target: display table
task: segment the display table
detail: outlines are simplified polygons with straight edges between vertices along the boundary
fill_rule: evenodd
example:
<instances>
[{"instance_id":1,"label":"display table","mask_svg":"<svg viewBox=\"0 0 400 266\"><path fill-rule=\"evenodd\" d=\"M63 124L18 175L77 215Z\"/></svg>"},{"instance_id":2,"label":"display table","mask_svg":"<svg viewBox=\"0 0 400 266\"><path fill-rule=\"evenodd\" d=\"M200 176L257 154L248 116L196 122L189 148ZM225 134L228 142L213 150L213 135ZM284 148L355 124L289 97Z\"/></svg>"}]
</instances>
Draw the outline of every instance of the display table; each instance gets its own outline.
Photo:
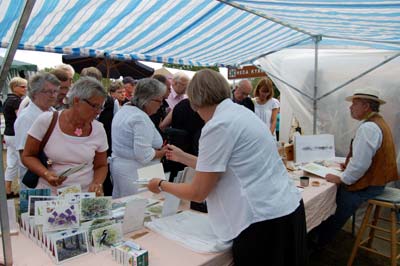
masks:
<instances>
[{"instance_id":1,"label":"display table","mask_svg":"<svg viewBox=\"0 0 400 266\"><path fill-rule=\"evenodd\" d=\"M175 242L147 229L142 229L126 236L128 238L133 237L133 240L149 251L149 266L166 266L213 265L218 266L233 265L231 251L228 251L220 253L204 254L194 252L186 248ZM310 186L306 187L302 192L306 215L307 225L307 230L309 231L318 225L336 211L336 205L335 201L337 188L335 184L330 183L320 178L310 177ZM35 245L32 240L21 233L18 236L11 236L13 257L15 266L42 266L53 265L53 262L41 248ZM91 265L102 266L119 265L112 258L110 249L96 254L92 253L63 263L62 265ZM302 175L302 171L291 173L295 178L296 185L300 185L296 177ZM311 186L311 181L318 180L321 186L315 187Z\"/></svg>"},{"instance_id":2,"label":"display table","mask_svg":"<svg viewBox=\"0 0 400 266\"><path fill-rule=\"evenodd\" d=\"M310 178L309 186L304 188L302 192L302 197L304 202L305 208L306 219L307 231L308 232L317 226L323 221L335 213L336 207L336 199L337 185L326 181L325 179L320 178L313 175L307 174ZM317 181L321 184L317 187L311 186L312 181ZM301 171L292 174L298 176L303 173ZM300 184L300 180L295 180L296 185Z\"/></svg>"}]
</instances>

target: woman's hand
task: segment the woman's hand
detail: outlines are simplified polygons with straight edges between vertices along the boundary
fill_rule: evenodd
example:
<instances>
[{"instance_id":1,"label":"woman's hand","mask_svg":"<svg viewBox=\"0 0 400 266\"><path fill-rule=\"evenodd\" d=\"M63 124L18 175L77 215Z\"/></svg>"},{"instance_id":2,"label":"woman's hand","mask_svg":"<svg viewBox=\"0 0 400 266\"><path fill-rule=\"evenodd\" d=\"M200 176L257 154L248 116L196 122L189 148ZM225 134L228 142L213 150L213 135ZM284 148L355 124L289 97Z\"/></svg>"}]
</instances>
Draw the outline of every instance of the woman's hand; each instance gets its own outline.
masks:
<instances>
[{"instance_id":1,"label":"woman's hand","mask_svg":"<svg viewBox=\"0 0 400 266\"><path fill-rule=\"evenodd\" d=\"M161 180L160 178L154 178L150 180L147 186L150 191L157 194L161 192L158 185Z\"/></svg>"},{"instance_id":2,"label":"woman's hand","mask_svg":"<svg viewBox=\"0 0 400 266\"><path fill-rule=\"evenodd\" d=\"M54 172L49 171L45 171L47 172L44 172L43 177L50 185L56 187L61 185L67 178L68 177L60 176L62 177L57 176Z\"/></svg>"},{"instance_id":3,"label":"woman's hand","mask_svg":"<svg viewBox=\"0 0 400 266\"><path fill-rule=\"evenodd\" d=\"M183 157L184 157L185 153L179 148L173 145L168 145L170 144L166 145L167 149L166 154L166 158L169 160L177 162L181 162Z\"/></svg>"},{"instance_id":4,"label":"woman's hand","mask_svg":"<svg viewBox=\"0 0 400 266\"><path fill-rule=\"evenodd\" d=\"M91 183L90 183L89 187L88 192L95 192L96 194L96 196L102 196L104 195L103 188L102 184L97 183L93 182Z\"/></svg>"},{"instance_id":5,"label":"woman's hand","mask_svg":"<svg viewBox=\"0 0 400 266\"><path fill-rule=\"evenodd\" d=\"M166 146L162 146L162 148L160 149L155 149L155 154L154 158L160 159L165 156L167 149L167 147Z\"/></svg>"}]
</instances>

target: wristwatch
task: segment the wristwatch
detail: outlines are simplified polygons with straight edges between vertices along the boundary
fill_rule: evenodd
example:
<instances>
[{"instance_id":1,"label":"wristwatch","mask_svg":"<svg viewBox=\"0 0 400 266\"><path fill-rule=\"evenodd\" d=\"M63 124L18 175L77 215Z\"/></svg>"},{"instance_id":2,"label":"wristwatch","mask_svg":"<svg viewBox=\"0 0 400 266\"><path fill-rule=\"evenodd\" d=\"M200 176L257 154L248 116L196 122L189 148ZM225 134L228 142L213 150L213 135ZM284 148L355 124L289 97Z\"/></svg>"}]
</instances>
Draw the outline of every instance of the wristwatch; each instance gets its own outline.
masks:
<instances>
[{"instance_id":1,"label":"wristwatch","mask_svg":"<svg viewBox=\"0 0 400 266\"><path fill-rule=\"evenodd\" d=\"M158 188L161 193L163 190L161 186L162 182L166 181L164 180L160 180L158 184Z\"/></svg>"}]
</instances>

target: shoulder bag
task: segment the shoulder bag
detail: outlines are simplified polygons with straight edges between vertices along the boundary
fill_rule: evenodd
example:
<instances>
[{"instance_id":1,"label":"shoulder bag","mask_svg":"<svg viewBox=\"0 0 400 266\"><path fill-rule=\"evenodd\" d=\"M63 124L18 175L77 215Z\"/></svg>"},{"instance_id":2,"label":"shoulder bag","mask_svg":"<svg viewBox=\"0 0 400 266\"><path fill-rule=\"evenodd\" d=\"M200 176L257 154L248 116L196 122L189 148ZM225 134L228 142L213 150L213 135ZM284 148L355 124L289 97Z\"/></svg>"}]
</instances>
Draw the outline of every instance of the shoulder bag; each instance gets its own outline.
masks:
<instances>
[{"instance_id":1,"label":"shoulder bag","mask_svg":"<svg viewBox=\"0 0 400 266\"><path fill-rule=\"evenodd\" d=\"M39 152L37 156L40 161L47 169L48 166L48 162L47 164L48 159L46 155L43 150L48 140L51 135L57 121L58 113L59 112L55 111L54 110L51 122L40 144ZM37 185L40 177L35 173L28 169L24 176L22 180L22 183L29 188L36 188Z\"/></svg>"}]
</instances>

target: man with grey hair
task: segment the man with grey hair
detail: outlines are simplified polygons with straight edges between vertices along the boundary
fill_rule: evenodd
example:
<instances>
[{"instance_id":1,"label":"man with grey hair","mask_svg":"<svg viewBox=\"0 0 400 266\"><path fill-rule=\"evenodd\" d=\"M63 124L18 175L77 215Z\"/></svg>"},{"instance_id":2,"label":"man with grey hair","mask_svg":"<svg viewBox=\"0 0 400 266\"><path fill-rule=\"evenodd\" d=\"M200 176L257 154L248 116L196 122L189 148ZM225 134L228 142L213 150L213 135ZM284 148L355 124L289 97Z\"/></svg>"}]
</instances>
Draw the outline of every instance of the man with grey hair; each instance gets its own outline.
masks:
<instances>
[{"instance_id":1,"label":"man with grey hair","mask_svg":"<svg viewBox=\"0 0 400 266\"><path fill-rule=\"evenodd\" d=\"M249 80L241 80L238 84L233 92L233 96L232 100L236 103L244 106L254 112L255 110L253 101L248 97L250 94L252 90L252 85Z\"/></svg>"},{"instance_id":2,"label":"man with grey hair","mask_svg":"<svg viewBox=\"0 0 400 266\"><path fill-rule=\"evenodd\" d=\"M168 103L170 108L173 109L176 104L187 97L186 93L186 89L189 83L190 79L185 73L181 72L177 72L174 76L173 79L171 92L167 100Z\"/></svg>"},{"instance_id":3,"label":"man with grey hair","mask_svg":"<svg viewBox=\"0 0 400 266\"><path fill-rule=\"evenodd\" d=\"M56 102L60 82L53 74L44 72L33 75L29 81L28 96L30 97L31 101L28 106L21 111L16 120L14 125L15 135L15 146L21 155L25 145L28 131L38 116L44 112L54 110L52 107ZM20 180L24 176L26 169L21 163Z\"/></svg>"},{"instance_id":4,"label":"man with grey hair","mask_svg":"<svg viewBox=\"0 0 400 266\"><path fill-rule=\"evenodd\" d=\"M181 72L178 72L174 74L173 78L171 91L167 99L166 100L169 106L170 111L163 121L160 123L159 127L161 130L165 130L171 124L172 120L172 111L175 106L176 105L182 100L187 98L186 91L188 85L190 81L190 79L185 73Z\"/></svg>"}]
</instances>

